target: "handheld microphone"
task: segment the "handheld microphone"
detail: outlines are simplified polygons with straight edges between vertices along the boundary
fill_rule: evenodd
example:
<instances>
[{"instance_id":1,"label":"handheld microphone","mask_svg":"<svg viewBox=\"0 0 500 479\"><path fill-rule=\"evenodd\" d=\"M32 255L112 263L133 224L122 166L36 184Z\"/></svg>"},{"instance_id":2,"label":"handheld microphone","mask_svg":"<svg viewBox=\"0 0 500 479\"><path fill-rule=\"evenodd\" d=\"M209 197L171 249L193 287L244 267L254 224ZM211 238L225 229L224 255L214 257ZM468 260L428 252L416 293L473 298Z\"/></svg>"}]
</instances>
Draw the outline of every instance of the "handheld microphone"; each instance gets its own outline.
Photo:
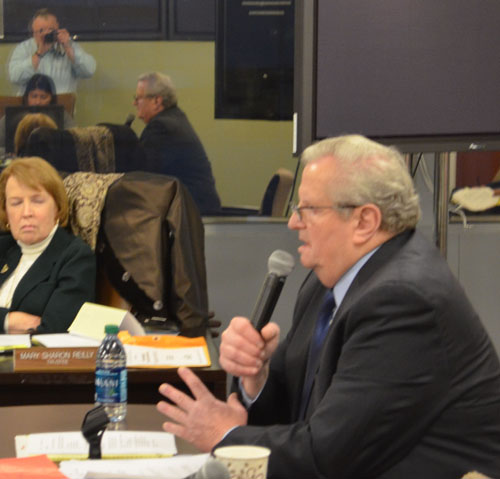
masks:
<instances>
[{"instance_id":1,"label":"handheld microphone","mask_svg":"<svg viewBox=\"0 0 500 479\"><path fill-rule=\"evenodd\" d=\"M199 470L192 474L191 474L183 479L230 479L230 475L229 471L225 465L215 459L209 458L205 463Z\"/></svg>"},{"instance_id":2,"label":"handheld microphone","mask_svg":"<svg viewBox=\"0 0 500 479\"><path fill-rule=\"evenodd\" d=\"M286 279L293 269L295 264L295 260L291 254L282 250L275 250L270 256L268 260L268 272L260 291L252 313L250 319L254 327L259 331L268 323L270 319Z\"/></svg>"},{"instance_id":3,"label":"handheld microphone","mask_svg":"<svg viewBox=\"0 0 500 479\"><path fill-rule=\"evenodd\" d=\"M126 126L130 127L135 118L135 115L133 113L129 113L126 118L125 123L124 122L125 126Z\"/></svg>"}]
</instances>

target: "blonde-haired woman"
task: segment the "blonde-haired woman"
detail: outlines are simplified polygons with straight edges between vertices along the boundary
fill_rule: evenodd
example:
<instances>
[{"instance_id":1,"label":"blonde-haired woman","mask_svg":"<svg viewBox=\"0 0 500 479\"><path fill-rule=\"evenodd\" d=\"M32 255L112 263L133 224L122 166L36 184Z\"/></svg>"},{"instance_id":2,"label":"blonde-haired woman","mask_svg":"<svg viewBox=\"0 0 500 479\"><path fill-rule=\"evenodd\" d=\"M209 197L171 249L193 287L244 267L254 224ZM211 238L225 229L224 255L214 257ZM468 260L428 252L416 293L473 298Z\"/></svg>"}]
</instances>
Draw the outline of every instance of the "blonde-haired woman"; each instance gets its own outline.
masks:
<instances>
[{"instance_id":1,"label":"blonde-haired woman","mask_svg":"<svg viewBox=\"0 0 500 479\"><path fill-rule=\"evenodd\" d=\"M25 115L19 123L16 128L14 139L14 151L17 156L23 156L28 139L32 131L40 127L45 127L53 129L57 129L57 125L51 117L42 113L30 113Z\"/></svg>"}]
</instances>

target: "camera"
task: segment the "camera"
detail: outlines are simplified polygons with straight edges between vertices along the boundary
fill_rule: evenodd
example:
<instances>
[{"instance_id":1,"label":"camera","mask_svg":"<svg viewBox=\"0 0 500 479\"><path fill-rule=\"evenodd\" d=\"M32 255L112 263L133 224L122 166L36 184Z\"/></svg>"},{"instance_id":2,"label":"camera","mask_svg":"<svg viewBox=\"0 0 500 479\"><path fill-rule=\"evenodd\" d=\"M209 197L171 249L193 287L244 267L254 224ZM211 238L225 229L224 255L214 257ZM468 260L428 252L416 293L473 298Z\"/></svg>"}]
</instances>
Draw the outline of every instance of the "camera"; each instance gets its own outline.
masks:
<instances>
[{"instance_id":1,"label":"camera","mask_svg":"<svg viewBox=\"0 0 500 479\"><path fill-rule=\"evenodd\" d=\"M44 43L48 44L53 43L56 41L57 37L57 32L58 31L54 30L45 35L44 38Z\"/></svg>"}]
</instances>

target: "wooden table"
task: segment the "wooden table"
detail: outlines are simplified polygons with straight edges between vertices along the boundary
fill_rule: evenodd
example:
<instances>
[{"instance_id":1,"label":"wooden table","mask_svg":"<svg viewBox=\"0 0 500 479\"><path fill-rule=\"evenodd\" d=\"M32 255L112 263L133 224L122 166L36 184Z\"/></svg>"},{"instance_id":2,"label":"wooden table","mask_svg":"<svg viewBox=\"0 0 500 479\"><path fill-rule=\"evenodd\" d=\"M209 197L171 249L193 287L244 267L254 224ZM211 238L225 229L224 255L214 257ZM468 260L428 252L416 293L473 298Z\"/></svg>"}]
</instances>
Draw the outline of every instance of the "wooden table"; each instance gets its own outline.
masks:
<instances>
[{"instance_id":1,"label":"wooden table","mask_svg":"<svg viewBox=\"0 0 500 479\"><path fill-rule=\"evenodd\" d=\"M94 372L13 372L13 357L1 357L0 362L0 406L40 405L45 404L67 404L90 403L94 402L94 384L95 376ZM177 374L176 369L128 369L128 403L133 404L154 404L163 398L158 391L160 383L167 382L185 391L186 387ZM226 373L220 367L218 363L218 355L213 342L207 340L212 365L208 368L192 368L212 393L219 399L226 399Z\"/></svg>"}]
</instances>

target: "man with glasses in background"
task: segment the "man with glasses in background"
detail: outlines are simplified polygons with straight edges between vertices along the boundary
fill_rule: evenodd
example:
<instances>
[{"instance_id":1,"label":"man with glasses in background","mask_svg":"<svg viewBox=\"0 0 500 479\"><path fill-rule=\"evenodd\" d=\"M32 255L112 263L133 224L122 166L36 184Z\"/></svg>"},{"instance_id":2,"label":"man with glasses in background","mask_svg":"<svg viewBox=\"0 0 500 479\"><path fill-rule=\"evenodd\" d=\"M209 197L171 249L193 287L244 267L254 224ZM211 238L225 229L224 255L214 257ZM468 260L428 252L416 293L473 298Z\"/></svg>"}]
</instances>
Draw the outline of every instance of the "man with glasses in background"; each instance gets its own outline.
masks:
<instances>
[{"instance_id":1,"label":"man with glasses in background","mask_svg":"<svg viewBox=\"0 0 500 479\"><path fill-rule=\"evenodd\" d=\"M235 317L222 335L219 364L236 378L242 404L233 393L226 402L216 400L189 369L179 368L179 373L194 395L194 399L169 385L161 385L160 392L174 403L160 402L157 408L170 418L163 428L206 450L225 445L254 444L271 448L268 478L329 478L438 479L457 478L474 469L496 478L500 475L500 366L495 350L477 315L439 251L415 230L420 214L419 200L402 157L396 150L356 135L323 140L303 151L305 166L299 191L299 205L294 208L288 226L299 233L301 263L312 270L299 291L291 330L279 345L279 326L270 322L258 333L247 318Z\"/></svg>"},{"instance_id":2,"label":"man with glasses in background","mask_svg":"<svg viewBox=\"0 0 500 479\"><path fill-rule=\"evenodd\" d=\"M140 142L145 152L147 161L142 170L176 177L186 186L198 207L201 215L215 215L220 213L220 201L216 188L211 166L203 145L184 112L177 106L177 94L172 81L169 76L156 72L143 74L139 77L133 101L138 117L143 120L146 125L140 136Z\"/></svg>"},{"instance_id":3,"label":"man with glasses in background","mask_svg":"<svg viewBox=\"0 0 500 479\"><path fill-rule=\"evenodd\" d=\"M59 27L59 23L56 15L46 8L36 11L28 27L33 36L16 46L10 59L8 68L10 81L19 86L19 91L21 95L29 79L36 73L44 74L53 79L57 94L76 92L77 78L89 78L95 73L96 67L95 59L83 50L71 37L67 29Z\"/></svg>"}]
</instances>

